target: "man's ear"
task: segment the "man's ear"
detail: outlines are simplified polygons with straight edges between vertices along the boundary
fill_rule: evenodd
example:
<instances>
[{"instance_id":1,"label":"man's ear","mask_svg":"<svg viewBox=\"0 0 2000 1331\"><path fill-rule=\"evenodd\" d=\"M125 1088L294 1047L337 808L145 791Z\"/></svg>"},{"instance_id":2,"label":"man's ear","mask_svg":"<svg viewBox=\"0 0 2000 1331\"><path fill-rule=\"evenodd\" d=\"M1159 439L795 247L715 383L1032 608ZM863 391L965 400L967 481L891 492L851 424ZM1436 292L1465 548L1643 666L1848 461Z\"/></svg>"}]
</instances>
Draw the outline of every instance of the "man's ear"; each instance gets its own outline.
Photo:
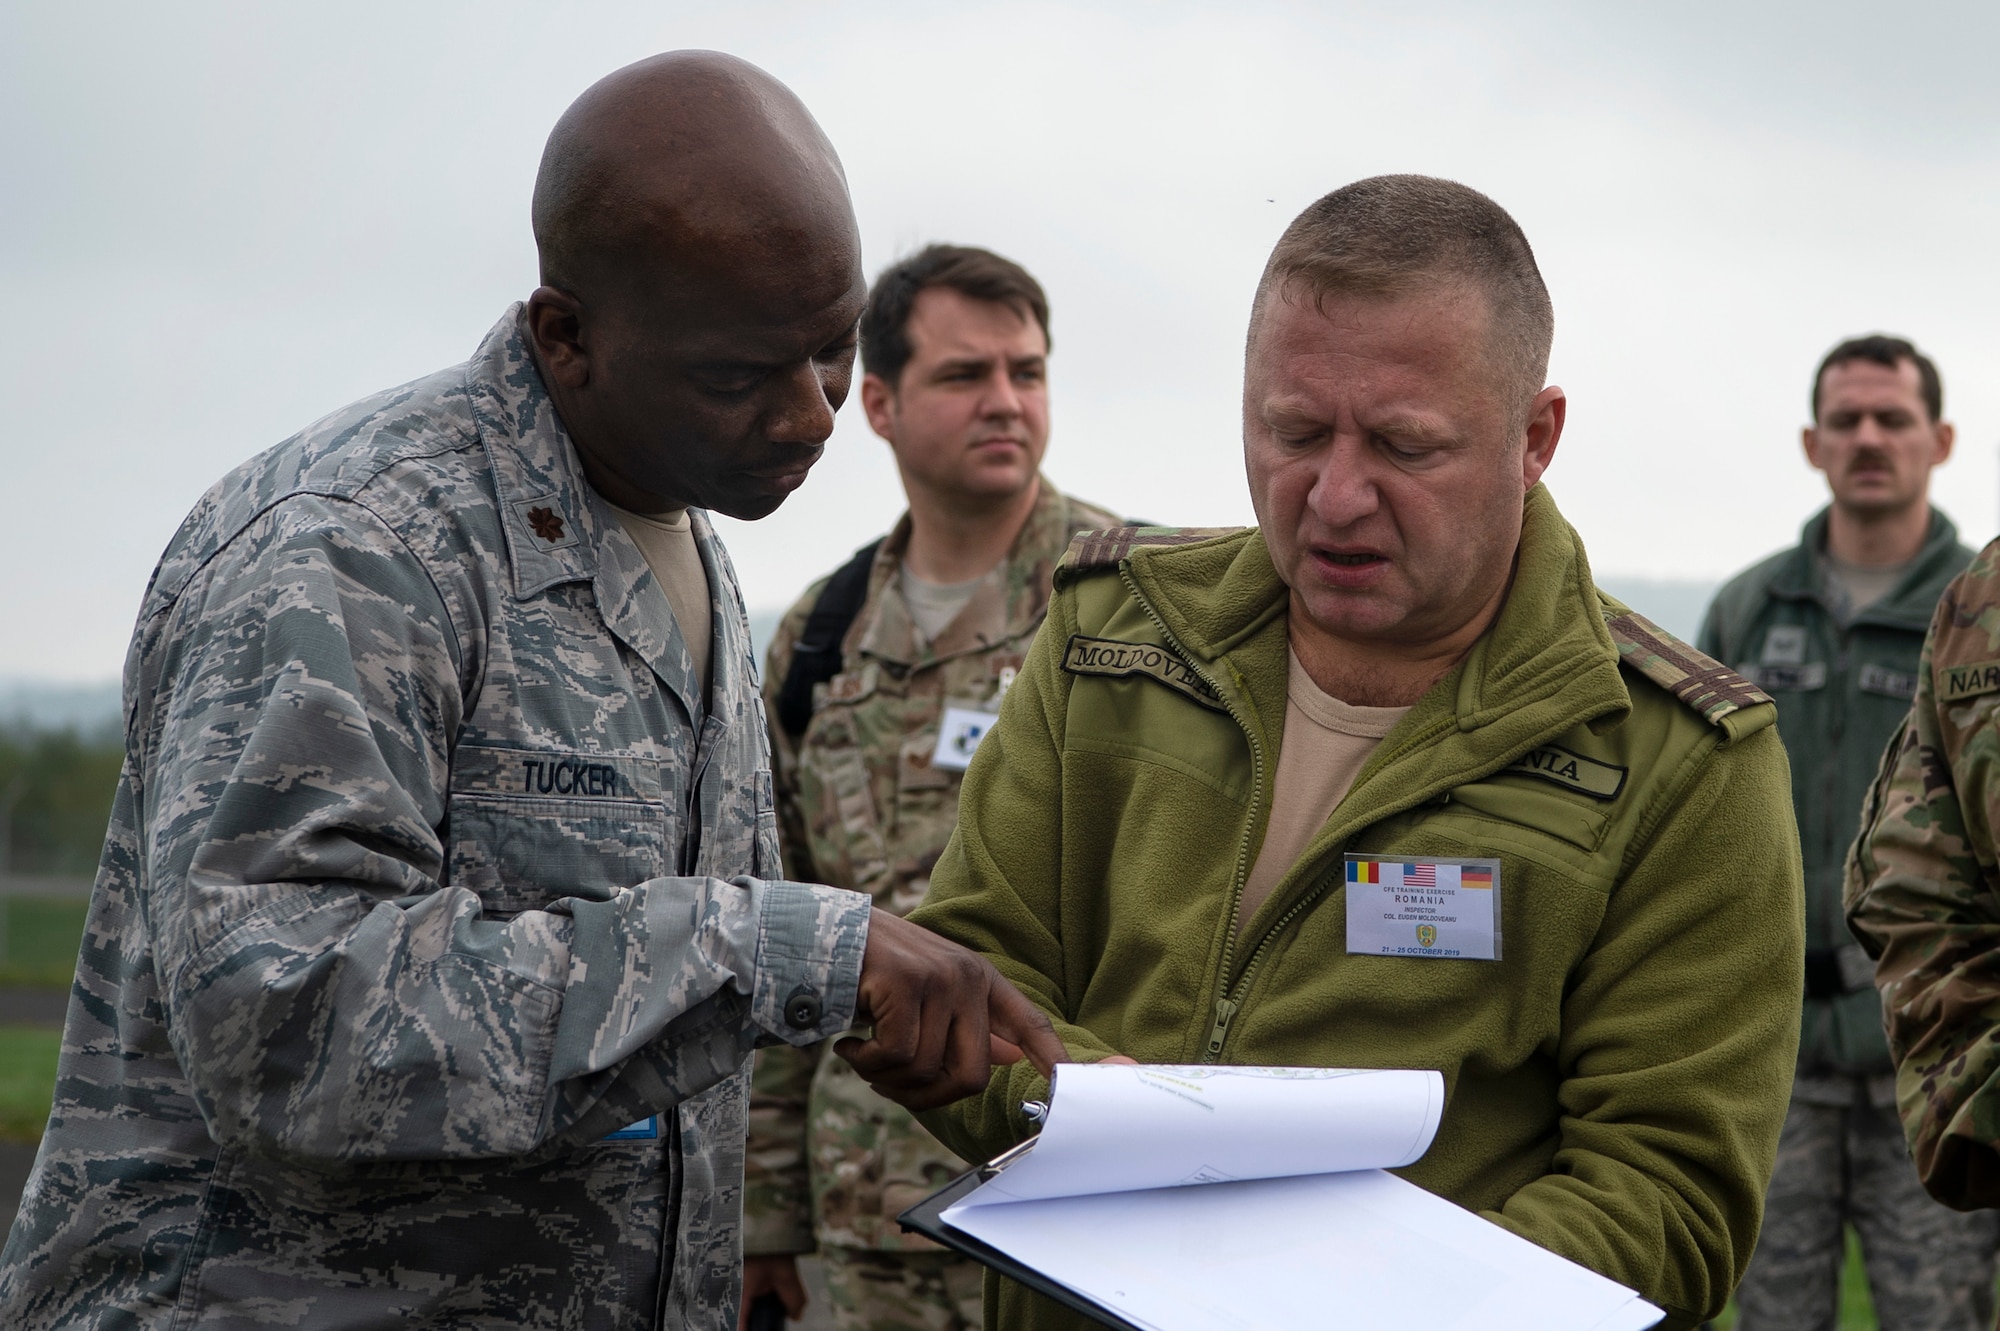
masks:
<instances>
[{"instance_id":1,"label":"man's ear","mask_svg":"<svg viewBox=\"0 0 2000 1331\"><path fill-rule=\"evenodd\" d=\"M589 356L583 341L581 302L569 292L545 285L537 288L527 300L526 325L541 372L563 388L574 390L586 385L590 378Z\"/></svg>"},{"instance_id":2,"label":"man's ear","mask_svg":"<svg viewBox=\"0 0 2000 1331\"><path fill-rule=\"evenodd\" d=\"M1523 492L1535 485L1553 460L1566 420L1566 395L1559 386L1549 385L1541 390L1530 405L1524 436L1523 460Z\"/></svg>"},{"instance_id":3,"label":"man's ear","mask_svg":"<svg viewBox=\"0 0 2000 1331\"><path fill-rule=\"evenodd\" d=\"M865 373L861 383L861 403L870 427L875 433L893 446L895 442L893 431L894 425L895 390L882 376L872 373Z\"/></svg>"},{"instance_id":4,"label":"man's ear","mask_svg":"<svg viewBox=\"0 0 2000 1331\"><path fill-rule=\"evenodd\" d=\"M1933 466L1942 465L1951 455L1955 439L1955 427L1948 422L1940 422L1935 427L1935 439L1933 461Z\"/></svg>"},{"instance_id":5,"label":"man's ear","mask_svg":"<svg viewBox=\"0 0 2000 1331\"><path fill-rule=\"evenodd\" d=\"M1808 425L1801 429L1801 445L1808 464L1816 470L1826 471L1819 458L1819 443L1816 426Z\"/></svg>"}]
</instances>

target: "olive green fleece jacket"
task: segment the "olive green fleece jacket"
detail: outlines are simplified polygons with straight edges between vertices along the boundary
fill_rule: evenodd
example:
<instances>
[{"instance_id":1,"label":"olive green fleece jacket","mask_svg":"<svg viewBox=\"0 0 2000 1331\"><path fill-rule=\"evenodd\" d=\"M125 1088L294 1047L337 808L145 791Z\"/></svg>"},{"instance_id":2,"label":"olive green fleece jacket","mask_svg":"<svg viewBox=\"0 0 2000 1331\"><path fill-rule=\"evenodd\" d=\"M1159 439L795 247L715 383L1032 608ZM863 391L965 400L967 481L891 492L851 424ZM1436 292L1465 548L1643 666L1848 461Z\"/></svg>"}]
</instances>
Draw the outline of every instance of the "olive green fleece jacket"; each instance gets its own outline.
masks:
<instances>
[{"instance_id":1,"label":"olive green fleece jacket","mask_svg":"<svg viewBox=\"0 0 2000 1331\"><path fill-rule=\"evenodd\" d=\"M1656 682L1660 657L1614 643L1605 619L1624 610L1596 592L1575 534L1540 487L1529 494L1515 580L1496 623L1385 739L1344 801L1239 936L1234 903L1265 832L1286 708L1286 593L1255 530L1177 546L1140 544L1063 569L1046 624L965 779L959 825L914 920L981 953L1052 1015L1073 1056L1088 1062L1118 1051L1144 1062L1438 1068L1449 1099L1433 1146L1403 1177L1643 1293L1682 1327L1719 1312L1752 1253L1792 1074L1802 987L1803 890L1786 761L1767 700L1717 667L1726 703L1699 712ZM1499 859L1503 955L1496 962L1346 954L1343 852ZM984 1093L923 1117L928 1127L968 1158L988 1158L1028 1133L1018 1106L1047 1088L1026 1062L998 1070ZM1089 1325L1009 1282L988 1281L988 1325L1009 1330ZM1151 673L1108 676L1064 669L1072 638L1162 646ZM1158 665L1168 655L1193 668L1192 677Z\"/></svg>"}]
</instances>

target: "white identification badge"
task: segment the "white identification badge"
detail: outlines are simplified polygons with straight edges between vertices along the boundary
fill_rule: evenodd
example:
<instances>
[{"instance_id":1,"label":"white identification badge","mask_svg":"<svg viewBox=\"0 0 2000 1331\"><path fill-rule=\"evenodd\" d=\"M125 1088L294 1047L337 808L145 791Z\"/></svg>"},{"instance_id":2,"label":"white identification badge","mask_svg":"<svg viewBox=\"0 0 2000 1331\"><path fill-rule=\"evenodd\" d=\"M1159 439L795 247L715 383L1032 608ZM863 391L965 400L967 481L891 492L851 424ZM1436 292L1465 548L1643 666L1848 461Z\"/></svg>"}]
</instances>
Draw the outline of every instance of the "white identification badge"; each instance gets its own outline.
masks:
<instances>
[{"instance_id":1,"label":"white identification badge","mask_svg":"<svg viewBox=\"0 0 2000 1331\"><path fill-rule=\"evenodd\" d=\"M932 755L932 766L938 769L963 772L968 767L974 752L985 735L998 718L994 713L969 708L947 707L940 728L939 737Z\"/></svg>"},{"instance_id":2,"label":"white identification badge","mask_svg":"<svg viewBox=\"0 0 2000 1331\"><path fill-rule=\"evenodd\" d=\"M1349 954L1498 960L1501 955L1500 901L1501 865L1497 859L1433 859L1349 854L1346 858L1347 950Z\"/></svg>"}]
</instances>

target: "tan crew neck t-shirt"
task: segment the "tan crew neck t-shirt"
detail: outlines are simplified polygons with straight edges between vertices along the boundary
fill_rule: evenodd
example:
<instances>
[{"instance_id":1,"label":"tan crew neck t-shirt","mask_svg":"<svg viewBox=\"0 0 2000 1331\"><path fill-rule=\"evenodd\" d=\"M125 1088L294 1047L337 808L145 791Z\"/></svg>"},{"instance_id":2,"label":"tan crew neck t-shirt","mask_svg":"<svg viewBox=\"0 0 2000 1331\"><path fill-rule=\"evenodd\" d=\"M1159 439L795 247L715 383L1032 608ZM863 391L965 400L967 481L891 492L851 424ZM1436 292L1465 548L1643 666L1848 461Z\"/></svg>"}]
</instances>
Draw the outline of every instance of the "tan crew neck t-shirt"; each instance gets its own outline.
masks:
<instances>
[{"instance_id":1,"label":"tan crew neck t-shirt","mask_svg":"<svg viewBox=\"0 0 2000 1331\"><path fill-rule=\"evenodd\" d=\"M706 706L712 645L712 614L709 584L692 530L691 518L686 508L649 516L635 513L611 505L612 510L639 549L667 597L693 663L702 705Z\"/></svg>"},{"instance_id":2,"label":"tan crew neck t-shirt","mask_svg":"<svg viewBox=\"0 0 2000 1331\"><path fill-rule=\"evenodd\" d=\"M1248 921L1328 820L1377 746L1411 708L1353 706L1318 689L1295 655L1288 653L1287 704L1269 824L1256 861L1246 878L1237 919L1239 927Z\"/></svg>"},{"instance_id":3,"label":"tan crew neck t-shirt","mask_svg":"<svg viewBox=\"0 0 2000 1331\"><path fill-rule=\"evenodd\" d=\"M935 640L970 602L983 585L999 578L1005 561L993 569L970 580L948 584L932 582L916 575L905 562L899 569L899 589L909 609L911 617L925 644Z\"/></svg>"}]
</instances>

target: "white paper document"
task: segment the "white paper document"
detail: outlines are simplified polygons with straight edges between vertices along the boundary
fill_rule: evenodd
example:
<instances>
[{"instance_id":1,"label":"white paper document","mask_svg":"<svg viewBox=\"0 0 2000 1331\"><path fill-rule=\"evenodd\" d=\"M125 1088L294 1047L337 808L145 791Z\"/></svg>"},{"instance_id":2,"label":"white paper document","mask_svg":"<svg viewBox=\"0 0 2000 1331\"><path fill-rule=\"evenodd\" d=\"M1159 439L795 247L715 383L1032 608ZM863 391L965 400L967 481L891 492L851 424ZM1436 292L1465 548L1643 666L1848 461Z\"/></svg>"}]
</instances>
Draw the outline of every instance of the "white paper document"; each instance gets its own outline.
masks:
<instances>
[{"instance_id":1,"label":"white paper document","mask_svg":"<svg viewBox=\"0 0 2000 1331\"><path fill-rule=\"evenodd\" d=\"M1444 1101L1443 1079L1437 1072L1065 1064L1059 1067L1047 1122L1036 1145L941 1215L946 1224L1007 1254L1129 1322L1163 1331L1338 1325L1343 1327L1563 1331L1641 1331L1663 1315L1633 1292L1383 1171L1418 1160L1436 1133Z\"/></svg>"}]
</instances>

